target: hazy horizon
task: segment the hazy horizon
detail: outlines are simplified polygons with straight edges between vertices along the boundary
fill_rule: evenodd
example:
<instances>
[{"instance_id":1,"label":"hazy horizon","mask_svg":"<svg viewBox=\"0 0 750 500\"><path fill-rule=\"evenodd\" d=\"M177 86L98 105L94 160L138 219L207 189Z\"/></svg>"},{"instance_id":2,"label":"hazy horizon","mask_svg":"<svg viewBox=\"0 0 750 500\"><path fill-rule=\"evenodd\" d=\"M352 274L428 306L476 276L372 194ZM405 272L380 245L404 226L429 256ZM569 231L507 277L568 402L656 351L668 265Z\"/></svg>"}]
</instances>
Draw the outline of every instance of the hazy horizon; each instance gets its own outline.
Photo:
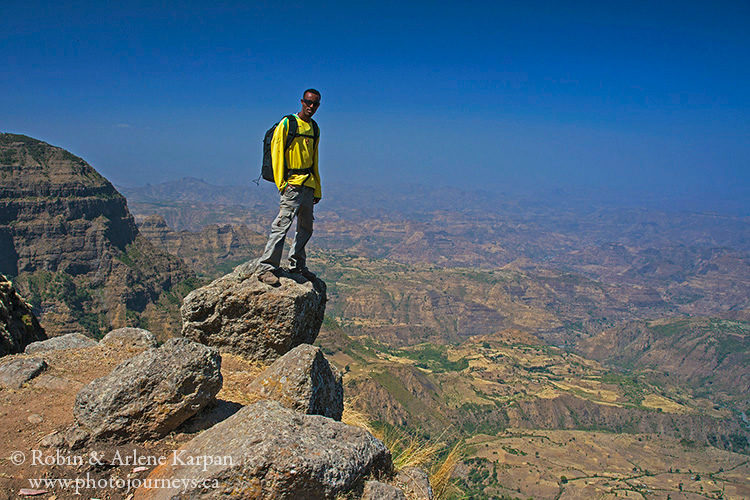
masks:
<instances>
[{"instance_id":1,"label":"hazy horizon","mask_svg":"<svg viewBox=\"0 0 750 500\"><path fill-rule=\"evenodd\" d=\"M435 190L437 205L442 196L449 196L453 193L463 195L462 199L478 203L488 200L517 202L521 201L552 206L587 206L591 208L640 208L671 212L714 212L725 215L744 217L750 216L750 192L738 189L726 192L721 196L698 196L697 192L675 191L666 194L645 190L633 190L580 186L536 187L510 186L494 189L490 186L474 189L458 186L411 183L395 186L349 182L337 182L327 186L329 195L318 209L323 210L349 203L352 198L339 199L342 193L360 196L380 197L387 203L389 195L400 201L413 193L422 198ZM156 183L113 183L118 190L138 190L149 187L184 186L186 181L199 181L214 187L241 190L250 198L276 200L276 190L269 182L261 180L258 186L251 181L225 184L198 177L187 176Z\"/></svg>"},{"instance_id":2,"label":"hazy horizon","mask_svg":"<svg viewBox=\"0 0 750 500\"><path fill-rule=\"evenodd\" d=\"M239 2L212 6L190 1L173 8L132 1L110 6L88 1L69 5L11 1L0 23L0 45L8 60L0 72L0 129L37 138L81 156L116 185L145 185L192 176L220 184L247 185L258 176L263 133L283 115L298 110L301 89L314 86L322 92L322 106L315 117L322 129L321 170L325 186L353 182L378 186L414 184L516 192L567 190L669 198L690 197L707 202L750 199L750 66L744 63L750 50L750 5L742 2L580 3L570 6L550 2L512 3L382 3L370 5L286 3L283 7ZM306 34L300 50L296 33Z\"/></svg>"}]
</instances>

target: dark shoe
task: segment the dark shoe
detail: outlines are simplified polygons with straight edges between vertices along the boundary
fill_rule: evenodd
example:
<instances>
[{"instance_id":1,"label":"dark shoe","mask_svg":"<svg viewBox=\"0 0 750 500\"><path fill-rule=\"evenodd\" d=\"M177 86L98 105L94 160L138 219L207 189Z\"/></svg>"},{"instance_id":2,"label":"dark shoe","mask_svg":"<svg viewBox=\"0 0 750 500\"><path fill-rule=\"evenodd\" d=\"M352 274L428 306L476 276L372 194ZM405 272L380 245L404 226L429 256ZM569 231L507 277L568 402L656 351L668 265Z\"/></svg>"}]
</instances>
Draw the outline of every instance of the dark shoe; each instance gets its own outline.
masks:
<instances>
[{"instance_id":1,"label":"dark shoe","mask_svg":"<svg viewBox=\"0 0 750 500\"><path fill-rule=\"evenodd\" d=\"M316 275L308 269L306 268L302 268L304 269L292 269L291 272L299 274L309 281L312 281L316 279Z\"/></svg>"},{"instance_id":2,"label":"dark shoe","mask_svg":"<svg viewBox=\"0 0 750 500\"><path fill-rule=\"evenodd\" d=\"M273 286L280 286L280 280L273 271L269 270L265 271L258 276L259 281L268 285Z\"/></svg>"}]
</instances>

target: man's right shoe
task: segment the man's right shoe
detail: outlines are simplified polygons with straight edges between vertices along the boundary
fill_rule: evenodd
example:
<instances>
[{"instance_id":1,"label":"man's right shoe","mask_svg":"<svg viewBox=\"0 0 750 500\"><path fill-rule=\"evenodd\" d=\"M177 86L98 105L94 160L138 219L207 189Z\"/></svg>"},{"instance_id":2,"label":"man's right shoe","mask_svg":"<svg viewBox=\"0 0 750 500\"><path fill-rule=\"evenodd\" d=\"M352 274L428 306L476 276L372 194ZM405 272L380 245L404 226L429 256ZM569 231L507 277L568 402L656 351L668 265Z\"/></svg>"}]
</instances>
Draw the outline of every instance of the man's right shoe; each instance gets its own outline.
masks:
<instances>
[{"instance_id":1,"label":"man's right shoe","mask_svg":"<svg viewBox=\"0 0 750 500\"><path fill-rule=\"evenodd\" d=\"M280 286L280 280L272 270L267 270L269 271L265 271L258 276L259 281L265 284L272 286Z\"/></svg>"},{"instance_id":2,"label":"man's right shoe","mask_svg":"<svg viewBox=\"0 0 750 500\"><path fill-rule=\"evenodd\" d=\"M316 275L307 268L305 267L306 268L298 269L291 269L290 272L294 273L299 274L309 281L313 281L316 279Z\"/></svg>"}]
</instances>

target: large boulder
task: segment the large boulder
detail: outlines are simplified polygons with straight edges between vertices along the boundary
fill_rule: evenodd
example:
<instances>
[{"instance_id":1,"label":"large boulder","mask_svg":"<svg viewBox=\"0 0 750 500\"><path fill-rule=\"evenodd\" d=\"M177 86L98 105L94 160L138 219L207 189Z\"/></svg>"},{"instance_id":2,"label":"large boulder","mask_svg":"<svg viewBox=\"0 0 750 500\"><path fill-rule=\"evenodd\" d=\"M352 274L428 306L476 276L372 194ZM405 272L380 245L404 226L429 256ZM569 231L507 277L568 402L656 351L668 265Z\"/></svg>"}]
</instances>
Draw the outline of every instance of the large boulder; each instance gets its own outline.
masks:
<instances>
[{"instance_id":1,"label":"large boulder","mask_svg":"<svg viewBox=\"0 0 750 500\"><path fill-rule=\"evenodd\" d=\"M388 474L392 468L390 453L383 443L361 428L351 426L317 415L305 415L283 407L276 401L261 401L241 409L232 416L203 432L174 452L174 458L156 468L148 478L152 484L173 484L176 489L138 489L134 499L169 499L173 498L209 499L227 496L239 498L270 499L334 498L338 494L359 486L367 475Z\"/></svg>"},{"instance_id":2,"label":"large boulder","mask_svg":"<svg viewBox=\"0 0 750 500\"><path fill-rule=\"evenodd\" d=\"M91 338L79 333L71 333L41 341L33 342L26 346L24 352L28 354L39 353L47 351L55 350L76 349L96 346L98 342Z\"/></svg>"},{"instance_id":3,"label":"large boulder","mask_svg":"<svg viewBox=\"0 0 750 500\"><path fill-rule=\"evenodd\" d=\"M303 343L313 343L319 332L323 319L326 301L326 284L318 278L311 282L298 275L280 272L281 286L273 287L259 281L255 272L257 263L249 262L202 288L193 291L184 299L181 311L183 325L182 334L186 337L210 346L215 346L222 351L240 355L253 360L272 361Z\"/></svg>"},{"instance_id":4,"label":"large boulder","mask_svg":"<svg viewBox=\"0 0 750 500\"><path fill-rule=\"evenodd\" d=\"M115 442L163 437L212 401L222 387L221 358L215 349L181 338L173 338L157 349L149 349L117 366L110 374L91 382L80 390L76 397L74 408L75 425L68 433L68 444L74 447L90 440L109 440Z\"/></svg>"},{"instance_id":5,"label":"large boulder","mask_svg":"<svg viewBox=\"0 0 750 500\"><path fill-rule=\"evenodd\" d=\"M48 337L32 312L31 306L18 294L14 286L4 275L0 274L0 356L23 352L25 347L32 342L44 340Z\"/></svg>"},{"instance_id":6,"label":"large boulder","mask_svg":"<svg viewBox=\"0 0 750 500\"><path fill-rule=\"evenodd\" d=\"M340 421L343 411L343 392L342 377L336 368L329 365L320 348L307 344L301 344L277 360L256 378L247 388L248 392L259 394L262 398L276 400L286 407L303 413L321 415Z\"/></svg>"}]
</instances>

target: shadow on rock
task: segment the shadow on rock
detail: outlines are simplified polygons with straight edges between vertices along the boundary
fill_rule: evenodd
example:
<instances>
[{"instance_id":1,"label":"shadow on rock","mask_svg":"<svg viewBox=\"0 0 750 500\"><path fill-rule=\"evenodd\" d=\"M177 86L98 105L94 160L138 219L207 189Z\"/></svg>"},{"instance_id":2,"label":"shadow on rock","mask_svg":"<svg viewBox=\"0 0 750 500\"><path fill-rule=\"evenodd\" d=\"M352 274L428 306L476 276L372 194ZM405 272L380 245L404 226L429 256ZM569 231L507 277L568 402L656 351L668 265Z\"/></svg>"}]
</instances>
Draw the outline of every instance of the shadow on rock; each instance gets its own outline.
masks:
<instances>
[{"instance_id":1,"label":"shadow on rock","mask_svg":"<svg viewBox=\"0 0 750 500\"><path fill-rule=\"evenodd\" d=\"M214 403L205 408L200 412L185 422L177 431L191 434L203 431L232 416L244 406L239 403L225 400L217 399Z\"/></svg>"}]
</instances>

